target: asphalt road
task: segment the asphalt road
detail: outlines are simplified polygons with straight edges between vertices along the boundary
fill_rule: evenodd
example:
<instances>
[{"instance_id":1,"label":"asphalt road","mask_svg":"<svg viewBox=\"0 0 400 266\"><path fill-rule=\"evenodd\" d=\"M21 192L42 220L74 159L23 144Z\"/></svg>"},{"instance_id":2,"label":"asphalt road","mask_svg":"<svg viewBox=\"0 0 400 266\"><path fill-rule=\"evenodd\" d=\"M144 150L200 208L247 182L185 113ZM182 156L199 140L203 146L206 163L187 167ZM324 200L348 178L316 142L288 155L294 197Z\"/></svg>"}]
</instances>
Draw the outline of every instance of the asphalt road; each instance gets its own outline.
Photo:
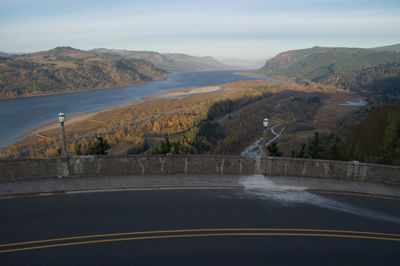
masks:
<instances>
[{"instance_id":1,"label":"asphalt road","mask_svg":"<svg viewBox=\"0 0 400 266\"><path fill-rule=\"evenodd\" d=\"M400 257L400 200L328 194L316 194L304 192L280 192L238 189L190 190L165 190L114 192L58 195L54 196L8 199L0 199L0 265L295 265L398 265Z\"/></svg>"}]
</instances>

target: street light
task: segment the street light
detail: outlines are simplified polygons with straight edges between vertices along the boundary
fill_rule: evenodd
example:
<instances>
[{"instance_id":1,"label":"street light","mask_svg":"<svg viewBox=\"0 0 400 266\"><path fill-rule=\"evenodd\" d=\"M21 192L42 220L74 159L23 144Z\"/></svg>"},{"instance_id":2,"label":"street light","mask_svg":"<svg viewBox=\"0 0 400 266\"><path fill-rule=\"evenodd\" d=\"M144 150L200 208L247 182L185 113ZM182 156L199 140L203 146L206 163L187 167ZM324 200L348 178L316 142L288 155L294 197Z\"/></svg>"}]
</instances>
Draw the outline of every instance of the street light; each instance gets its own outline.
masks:
<instances>
[{"instance_id":1,"label":"street light","mask_svg":"<svg viewBox=\"0 0 400 266\"><path fill-rule=\"evenodd\" d=\"M266 157L266 136L267 128L269 123L269 119L268 118L264 118L263 121L263 126L264 130L263 135L263 145L262 143L263 147L261 152L261 154L262 152L261 157Z\"/></svg>"},{"instance_id":2,"label":"street light","mask_svg":"<svg viewBox=\"0 0 400 266\"><path fill-rule=\"evenodd\" d=\"M64 124L65 118L65 114L63 113L59 113L58 115L58 119L61 125L62 135L62 151L61 156L63 157L67 157L66 145L65 134Z\"/></svg>"},{"instance_id":3,"label":"street light","mask_svg":"<svg viewBox=\"0 0 400 266\"><path fill-rule=\"evenodd\" d=\"M264 130L266 130L268 126L269 120L268 118L264 118L263 120L263 124Z\"/></svg>"}]
</instances>

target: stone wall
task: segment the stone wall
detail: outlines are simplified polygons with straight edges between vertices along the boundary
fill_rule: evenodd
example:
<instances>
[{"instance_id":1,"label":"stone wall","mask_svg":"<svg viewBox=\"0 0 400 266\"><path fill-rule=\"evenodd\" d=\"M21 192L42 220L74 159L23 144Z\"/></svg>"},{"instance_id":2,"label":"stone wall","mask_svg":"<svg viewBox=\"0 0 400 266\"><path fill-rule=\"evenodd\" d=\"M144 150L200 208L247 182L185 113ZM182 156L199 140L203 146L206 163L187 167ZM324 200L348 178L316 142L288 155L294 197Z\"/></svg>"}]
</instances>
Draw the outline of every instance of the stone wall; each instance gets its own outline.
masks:
<instances>
[{"instance_id":1,"label":"stone wall","mask_svg":"<svg viewBox=\"0 0 400 266\"><path fill-rule=\"evenodd\" d=\"M263 158L232 156L196 156L178 155L166 156L162 155L142 156L77 156L66 159L57 158L0 160L0 182L6 182L16 180L75 176L79 177L98 176L170 175L206 175L210 174L239 175L264 174L270 176L286 176L309 177L339 179L356 181L395 184L400 184L400 167L352 162L300 159L272 157Z\"/></svg>"},{"instance_id":2,"label":"stone wall","mask_svg":"<svg viewBox=\"0 0 400 266\"><path fill-rule=\"evenodd\" d=\"M42 158L38 159L16 159L0 160L0 182L5 182L18 180L31 179L37 179L53 177L59 177L68 176L68 165L67 160L59 158Z\"/></svg>"}]
</instances>

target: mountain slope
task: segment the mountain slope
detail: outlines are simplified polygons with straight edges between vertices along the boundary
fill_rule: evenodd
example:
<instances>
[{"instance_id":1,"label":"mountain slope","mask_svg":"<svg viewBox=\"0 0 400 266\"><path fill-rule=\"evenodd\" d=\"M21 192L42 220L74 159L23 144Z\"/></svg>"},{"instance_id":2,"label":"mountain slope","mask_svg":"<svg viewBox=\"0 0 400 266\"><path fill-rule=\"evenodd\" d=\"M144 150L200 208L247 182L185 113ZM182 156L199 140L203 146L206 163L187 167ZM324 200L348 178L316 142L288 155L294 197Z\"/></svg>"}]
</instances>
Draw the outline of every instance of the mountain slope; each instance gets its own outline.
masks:
<instances>
[{"instance_id":1,"label":"mountain slope","mask_svg":"<svg viewBox=\"0 0 400 266\"><path fill-rule=\"evenodd\" d=\"M400 53L385 51L378 51L371 49L349 48L329 48L316 47L308 49L289 51L280 54L268 61L265 66L257 71L269 75L283 75L293 77L307 78L317 82L320 81L328 81L333 77L351 71L359 71L368 68L384 64L400 63Z\"/></svg>"},{"instance_id":2,"label":"mountain slope","mask_svg":"<svg viewBox=\"0 0 400 266\"><path fill-rule=\"evenodd\" d=\"M114 87L129 86L149 81L166 79L166 73L156 68L150 63L142 60L134 59L128 59L117 55L88 52L68 47L59 47L51 50L18 56L11 58L3 58L0 62L0 98L61 93L76 91L110 87Z\"/></svg>"},{"instance_id":3,"label":"mountain slope","mask_svg":"<svg viewBox=\"0 0 400 266\"><path fill-rule=\"evenodd\" d=\"M390 103L400 104L400 52L390 51L381 51L374 49L313 47L309 49L297 50L284 52L267 61L264 67L255 72L269 77L284 76L298 80L309 80L327 85L332 85L340 88L349 89L353 91L380 94L383 102Z\"/></svg>"},{"instance_id":4,"label":"mountain slope","mask_svg":"<svg viewBox=\"0 0 400 266\"><path fill-rule=\"evenodd\" d=\"M170 72L181 72L202 71L215 70L232 69L232 67L219 62L211 57L200 57L192 56L184 54L172 54L174 53L161 54L156 52L146 51L138 51L118 50L112 49L99 48L90 50L96 52L116 54L128 58L135 58L144 60L150 62L157 67L165 71Z\"/></svg>"}]
</instances>

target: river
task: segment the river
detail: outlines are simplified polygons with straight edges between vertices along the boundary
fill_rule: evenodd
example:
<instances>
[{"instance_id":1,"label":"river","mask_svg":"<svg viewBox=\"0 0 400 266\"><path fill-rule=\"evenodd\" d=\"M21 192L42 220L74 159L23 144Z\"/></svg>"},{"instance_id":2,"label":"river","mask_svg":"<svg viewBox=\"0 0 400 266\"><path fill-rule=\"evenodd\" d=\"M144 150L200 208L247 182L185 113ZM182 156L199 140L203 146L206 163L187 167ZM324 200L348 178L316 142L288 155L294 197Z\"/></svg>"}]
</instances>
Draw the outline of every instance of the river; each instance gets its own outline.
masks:
<instances>
[{"instance_id":1,"label":"river","mask_svg":"<svg viewBox=\"0 0 400 266\"><path fill-rule=\"evenodd\" d=\"M258 77L253 77L234 74L238 71L207 71L205 72L189 72L174 74L169 74L166 80L151 82L136 86L117 88L113 88L74 93L44 96L0 100L0 148L10 145L21 138L27 132L56 120L58 112L64 112L67 116L104 109L127 104L137 102L147 96L176 90L180 90L199 87L219 85L240 80L246 80L263 79Z\"/></svg>"}]
</instances>

